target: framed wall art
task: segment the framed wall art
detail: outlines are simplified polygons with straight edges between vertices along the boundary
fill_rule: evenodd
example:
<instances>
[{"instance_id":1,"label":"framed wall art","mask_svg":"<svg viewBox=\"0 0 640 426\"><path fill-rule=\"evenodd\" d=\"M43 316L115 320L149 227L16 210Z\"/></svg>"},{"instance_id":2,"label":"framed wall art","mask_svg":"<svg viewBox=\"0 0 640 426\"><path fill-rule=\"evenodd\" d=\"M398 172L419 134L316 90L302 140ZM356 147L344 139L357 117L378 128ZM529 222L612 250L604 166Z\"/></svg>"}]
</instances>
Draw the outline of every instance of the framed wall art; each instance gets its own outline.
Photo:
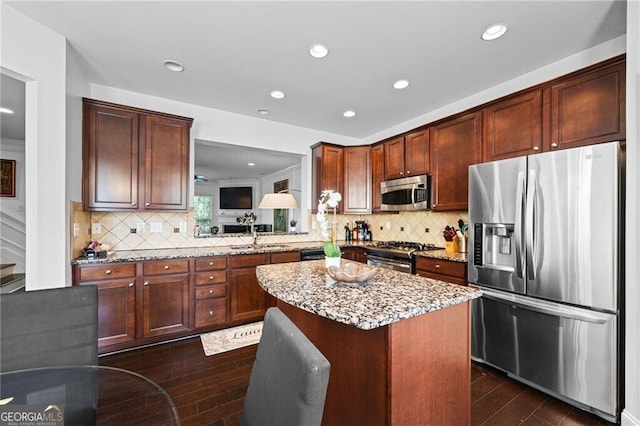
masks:
<instances>
[{"instance_id":1,"label":"framed wall art","mask_svg":"<svg viewBox=\"0 0 640 426\"><path fill-rule=\"evenodd\" d=\"M0 159L0 196L5 197L16 197L15 177L16 179L16 161L14 160Z\"/></svg>"}]
</instances>

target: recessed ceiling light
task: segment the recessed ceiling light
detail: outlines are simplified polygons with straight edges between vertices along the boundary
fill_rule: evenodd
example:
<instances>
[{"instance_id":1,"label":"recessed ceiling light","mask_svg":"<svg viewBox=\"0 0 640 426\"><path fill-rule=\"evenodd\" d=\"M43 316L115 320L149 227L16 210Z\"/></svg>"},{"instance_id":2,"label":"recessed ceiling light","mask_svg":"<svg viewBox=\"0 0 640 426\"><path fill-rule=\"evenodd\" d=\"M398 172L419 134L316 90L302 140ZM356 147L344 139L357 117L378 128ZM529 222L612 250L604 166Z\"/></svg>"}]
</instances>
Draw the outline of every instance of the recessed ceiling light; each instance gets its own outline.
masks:
<instances>
[{"instance_id":1,"label":"recessed ceiling light","mask_svg":"<svg viewBox=\"0 0 640 426\"><path fill-rule=\"evenodd\" d=\"M0 113L12 114L15 113L11 110L7 108L1 107L0 108Z\"/></svg>"},{"instance_id":2,"label":"recessed ceiling light","mask_svg":"<svg viewBox=\"0 0 640 426\"><path fill-rule=\"evenodd\" d=\"M315 44L317 45L314 45L310 48L309 53L312 57L317 58L323 58L327 56L329 52L328 53L328 49L324 46L320 44Z\"/></svg>"},{"instance_id":3,"label":"recessed ceiling light","mask_svg":"<svg viewBox=\"0 0 640 426\"><path fill-rule=\"evenodd\" d=\"M343 115L344 117L349 118L353 117L357 114L355 112L351 110L348 110L343 113Z\"/></svg>"},{"instance_id":4,"label":"recessed ceiling light","mask_svg":"<svg viewBox=\"0 0 640 426\"><path fill-rule=\"evenodd\" d=\"M177 61L169 60L165 60L164 62L164 66L169 70L175 72L180 72L184 71L184 66L178 62Z\"/></svg>"},{"instance_id":5,"label":"recessed ceiling light","mask_svg":"<svg viewBox=\"0 0 640 426\"><path fill-rule=\"evenodd\" d=\"M396 81L393 85L394 88L397 89L403 89L409 86L409 82L407 80L403 79Z\"/></svg>"},{"instance_id":6,"label":"recessed ceiling light","mask_svg":"<svg viewBox=\"0 0 640 426\"><path fill-rule=\"evenodd\" d=\"M248 166L255 166L255 163L251 162L250 162L246 164L248 164Z\"/></svg>"},{"instance_id":7,"label":"recessed ceiling light","mask_svg":"<svg viewBox=\"0 0 640 426\"><path fill-rule=\"evenodd\" d=\"M481 37L482 39L487 41L494 40L502 36L506 33L507 29L507 24L494 24L488 28L484 31Z\"/></svg>"},{"instance_id":8,"label":"recessed ceiling light","mask_svg":"<svg viewBox=\"0 0 640 426\"><path fill-rule=\"evenodd\" d=\"M261 115L267 115L271 112L267 109L259 108L261 109L257 109L257 113Z\"/></svg>"},{"instance_id":9,"label":"recessed ceiling light","mask_svg":"<svg viewBox=\"0 0 640 426\"><path fill-rule=\"evenodd\" d=\"M284 92L277 90L273 90L270 95L274 98L277 99L281 99L285 97L285 96Z\"/></svg>"}]
</instances>

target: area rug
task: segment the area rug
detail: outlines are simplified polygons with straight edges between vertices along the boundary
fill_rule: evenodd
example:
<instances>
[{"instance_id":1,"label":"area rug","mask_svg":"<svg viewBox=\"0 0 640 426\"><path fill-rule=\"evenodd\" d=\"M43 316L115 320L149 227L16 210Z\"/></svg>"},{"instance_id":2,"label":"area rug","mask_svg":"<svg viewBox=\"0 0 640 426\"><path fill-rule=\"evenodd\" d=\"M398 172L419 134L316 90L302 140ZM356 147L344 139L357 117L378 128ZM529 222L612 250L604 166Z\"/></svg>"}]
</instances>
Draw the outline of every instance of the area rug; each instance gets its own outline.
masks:
<instances>
[{"instance_id":1,"label":"area rug","mask_svg":"<svg viewBox=\"0 0 640 426\"><path fill-rule=\"evenodd\" d=\"M216 354L247 346L258 343L262 333L263 321L235 327L204 334L200 335L205 355L208 356Z\"/></svg>"}]
</instances>

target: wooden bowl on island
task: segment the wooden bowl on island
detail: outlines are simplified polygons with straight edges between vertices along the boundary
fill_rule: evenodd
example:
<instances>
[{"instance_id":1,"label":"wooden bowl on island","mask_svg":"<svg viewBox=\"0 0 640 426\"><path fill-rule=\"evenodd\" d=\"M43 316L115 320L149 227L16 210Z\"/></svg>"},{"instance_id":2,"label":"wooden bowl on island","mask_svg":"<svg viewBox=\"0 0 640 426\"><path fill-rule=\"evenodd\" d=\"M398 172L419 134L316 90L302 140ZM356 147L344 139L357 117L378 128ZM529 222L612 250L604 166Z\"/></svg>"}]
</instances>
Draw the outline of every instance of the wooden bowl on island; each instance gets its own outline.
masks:
<instances>
[{"instance_id":1,"label":"wooden bowl on island","mask_svg":"<svg viewBox=\"0 0 640 426\"><path fill-rule=\"evenodd\" d=\"M336 281L350 283L361 283L366 281L372 277L376 273L376 268L362 263L347 262L343 262L340 267L336 266L331 266L327 268L327 274Z\"/></svg>"}]
</instances>

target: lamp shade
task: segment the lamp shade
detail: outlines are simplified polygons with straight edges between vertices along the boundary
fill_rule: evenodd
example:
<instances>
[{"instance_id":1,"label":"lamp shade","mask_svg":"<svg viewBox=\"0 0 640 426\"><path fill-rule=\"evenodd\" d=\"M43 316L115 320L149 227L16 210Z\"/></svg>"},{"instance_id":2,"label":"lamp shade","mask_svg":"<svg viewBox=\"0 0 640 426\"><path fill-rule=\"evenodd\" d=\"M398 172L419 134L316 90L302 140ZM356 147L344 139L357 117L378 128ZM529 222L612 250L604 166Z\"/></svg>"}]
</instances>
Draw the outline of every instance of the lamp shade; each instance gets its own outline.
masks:
<instances>
[{"instance_id":1,"label":"lamp shade","mask_svg":"<svg viewBox=\"0 0 640 426\"><path fill-rule=\"evenodd\" d=\"M297 208L297 203L294 196L288 193L269 193L265 194L262 200L259 205L259 208L268 209L280 209Z\"/></svg>"}]
</instances>

